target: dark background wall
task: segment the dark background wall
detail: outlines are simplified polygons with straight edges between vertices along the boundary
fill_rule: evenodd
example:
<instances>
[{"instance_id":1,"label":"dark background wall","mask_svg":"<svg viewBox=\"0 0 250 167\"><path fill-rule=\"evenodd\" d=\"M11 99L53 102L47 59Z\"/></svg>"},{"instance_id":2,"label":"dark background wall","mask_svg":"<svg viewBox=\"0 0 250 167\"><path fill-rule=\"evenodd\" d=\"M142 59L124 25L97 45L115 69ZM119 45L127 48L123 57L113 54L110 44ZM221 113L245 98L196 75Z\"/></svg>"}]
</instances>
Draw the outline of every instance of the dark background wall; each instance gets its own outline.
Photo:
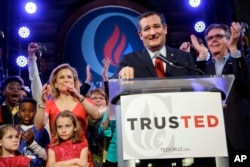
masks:
<instances>
[{"instance_id":1,"label":"dark background wall","mask_svg":"<svg viewBox=\"0 0 250 167\"><path fill-rule=\"evenodd\" d=\"M9 0L7 1L0 1L0 30L5 34L4 38L0 37L0 47L2 51L3 68L6 75L21 75L26 81L28 84L27 68L23 68L21 69L16 66L15 60L18 54L21 53L27 56L27 46L29 42L34 41L40 42L46 45L47 50L38 61L43 80L46 81L52 69L60 63L65 62L64 51L64 40L67 33L67 24L72 17L74 17L74 13L82 8L86 10L90 9L97 4L101 5L105 3L116 4L130 4L136 11L154 10L163 13L166 18L168 25L168 31L167 40L168 44L174 47L178 47L184 41L189 40L189 35L193 33L203 38L203 34L194 33L193 25L196 20L203 19L208 24L216 22L229 24L233 21L240 21L250 24L250 5L248 0L202 0L202 4L200 8L196 9L191 9L188 5L188 1L178 0L83 0L62 0L58 1L46 0L37 0L34 2L38 3L38 9L37 14L33 16L23 13L23 4L27 1L19 0ZM17 27L22 23L32 28L31 37L28 39L20 39L17 34ZM249 38L249 30L247 29L245 33Z\"/></svg>"}]
</instances>

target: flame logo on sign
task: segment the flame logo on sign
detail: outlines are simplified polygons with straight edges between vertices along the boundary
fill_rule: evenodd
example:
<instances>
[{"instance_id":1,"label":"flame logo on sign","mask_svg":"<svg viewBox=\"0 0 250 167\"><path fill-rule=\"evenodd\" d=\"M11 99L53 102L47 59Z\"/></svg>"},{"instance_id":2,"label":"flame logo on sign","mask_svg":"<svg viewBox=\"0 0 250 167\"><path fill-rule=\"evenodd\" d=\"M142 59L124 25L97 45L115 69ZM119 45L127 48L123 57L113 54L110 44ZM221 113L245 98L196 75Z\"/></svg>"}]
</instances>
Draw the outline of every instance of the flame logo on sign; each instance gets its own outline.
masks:
<instances>
[{"instance_id":1,"label":"flame logo on sign","mask_svg":"<svg viewBox=\"0 0 250 167\"><path fill-rule=\"evenodd\" d=\"M90 64L90 67L94 67L92 70L98 74L100 74L102 70L103 66L102 67L101 61L98 60L98 56L96 52L95 45L95 36L99 25L105 20L109 18L114 16L118 17L123 17L127 19L130 22L135 25L136 21L136 18L125 14L117 13L111 13L113 12L109 13L103 14L93 19L88 25L84 31L82 36L81 45L82 55L85 60L86 64ZM121 56L125 53L129 51L131 52L132 49L129 43L128 44L124 34L122 34L118 26L115 26L113 32L106 42L102 53L104 57L109 57L112 61L112 66L117 66L119 62ZM109 72L108 75L110 76L113 74Z\"/></svg>"},{"instance_id":2,"label":"flame logo on sign","mask_svg":"<svg viewBox=\"0 0 250 167\"><path fill-rule=\"evenodd\" d=\"M122 34L118 26L115 26L114 30L112 34L106 43L104 47L104 56L112 60L111 65L116 66L118 66L118 64L120 60L120 54L121 56L123 52L126 44L126 38L124 34Z\"/></svg>"}]
</instances>

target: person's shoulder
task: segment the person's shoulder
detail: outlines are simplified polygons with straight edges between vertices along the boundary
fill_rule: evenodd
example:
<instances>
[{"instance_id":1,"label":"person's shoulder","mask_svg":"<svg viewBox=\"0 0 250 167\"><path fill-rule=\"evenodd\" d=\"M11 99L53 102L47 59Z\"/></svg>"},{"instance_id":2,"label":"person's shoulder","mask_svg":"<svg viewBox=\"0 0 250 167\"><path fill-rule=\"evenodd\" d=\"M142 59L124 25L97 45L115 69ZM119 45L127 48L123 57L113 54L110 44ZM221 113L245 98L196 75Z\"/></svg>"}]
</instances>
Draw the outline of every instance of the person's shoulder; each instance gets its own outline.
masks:
<instances>
[{"instance_id":1,"label":"person's shoulder","mask_svg":"<svg viewBox=\"0 0 250 167\"><path fill-rule=\"evenodd\" d=\"M128 57L136 55L140 55L145 54L146 50L145 52L145 49L141 49L143 50L138 50L128 53L123 56Z\"/></svg>"}]
</instances>

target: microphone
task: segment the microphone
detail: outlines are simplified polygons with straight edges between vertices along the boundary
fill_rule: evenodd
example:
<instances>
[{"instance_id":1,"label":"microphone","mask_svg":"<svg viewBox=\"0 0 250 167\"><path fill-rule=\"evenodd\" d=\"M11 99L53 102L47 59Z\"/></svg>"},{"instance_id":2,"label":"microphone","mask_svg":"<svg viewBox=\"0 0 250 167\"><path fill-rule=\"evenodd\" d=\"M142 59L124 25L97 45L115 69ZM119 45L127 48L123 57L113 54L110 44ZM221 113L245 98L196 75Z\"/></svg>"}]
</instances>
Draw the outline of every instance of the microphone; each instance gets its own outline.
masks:
<instances>
[{"instance_id":1,"label":"microphone","mask_svg":"<svg viewBox=\"0 0 250 167\"><path fill-rule=\"evenodd\" d=\"M179 68L174 65L176 64L172 64L174 63L170 61L163 56L162 56L160 52L156 52L154 56L152 57L154 58L158 58L162 60L164 62L173 67L177 68Z\"/></svg>"},{"instance_id":2,"label":"microphone","mask_svg":"<svg viewBox=\"0 0 250 167\"><path fill-rule=\"evenodd\" d=\"M191 67L186 64L184 64L174 60L170 61L165 57L163 56L159 53L160 54L157 54L153 57L158 58L159 58L166 63L173 67L178 68L185 68L189 70L197 72L202 75L205 75L205 73L201 70L199 68L195 68Z\"/></svg>"}]
</instances>

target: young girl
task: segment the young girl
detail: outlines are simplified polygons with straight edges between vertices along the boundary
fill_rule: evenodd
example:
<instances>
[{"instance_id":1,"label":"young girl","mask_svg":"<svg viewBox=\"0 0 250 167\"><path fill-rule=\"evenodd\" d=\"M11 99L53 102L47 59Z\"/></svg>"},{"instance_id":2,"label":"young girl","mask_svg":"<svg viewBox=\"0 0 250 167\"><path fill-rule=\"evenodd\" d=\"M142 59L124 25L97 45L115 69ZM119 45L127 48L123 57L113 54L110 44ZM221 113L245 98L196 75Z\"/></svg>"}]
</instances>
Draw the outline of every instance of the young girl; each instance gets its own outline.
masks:
<instances>
[{"instance_id":1,"label":"young girl","mask_svg":"<svg viewBox=\"0 0 250 167\"><path fill-rule=\"evenodd\" d=\"M0 166L3 167L16 167L18 164L18 167L29 167L30 165L30 159L27 157L19 155L21 154L16 150L18 150L19 144L20 141L18 132L14 126L10 124L5 124L0 127Z\"/></svg>"},{"instance_id":2,"label":"young girl","mask_svg":"<svg viewBox=\"0 0 250 167\"><path fill-rule=\"evenodd\" d=\"M70 167L87 167L89 166L88 159L88 146L87 142L82 140L81 127L76 117L71 111L65 110L60 112L59 112L55 119L53 129L54 138L49 146L48 155L47 167L61 167L65 166Z\"/></svg>"}]
</instances>

